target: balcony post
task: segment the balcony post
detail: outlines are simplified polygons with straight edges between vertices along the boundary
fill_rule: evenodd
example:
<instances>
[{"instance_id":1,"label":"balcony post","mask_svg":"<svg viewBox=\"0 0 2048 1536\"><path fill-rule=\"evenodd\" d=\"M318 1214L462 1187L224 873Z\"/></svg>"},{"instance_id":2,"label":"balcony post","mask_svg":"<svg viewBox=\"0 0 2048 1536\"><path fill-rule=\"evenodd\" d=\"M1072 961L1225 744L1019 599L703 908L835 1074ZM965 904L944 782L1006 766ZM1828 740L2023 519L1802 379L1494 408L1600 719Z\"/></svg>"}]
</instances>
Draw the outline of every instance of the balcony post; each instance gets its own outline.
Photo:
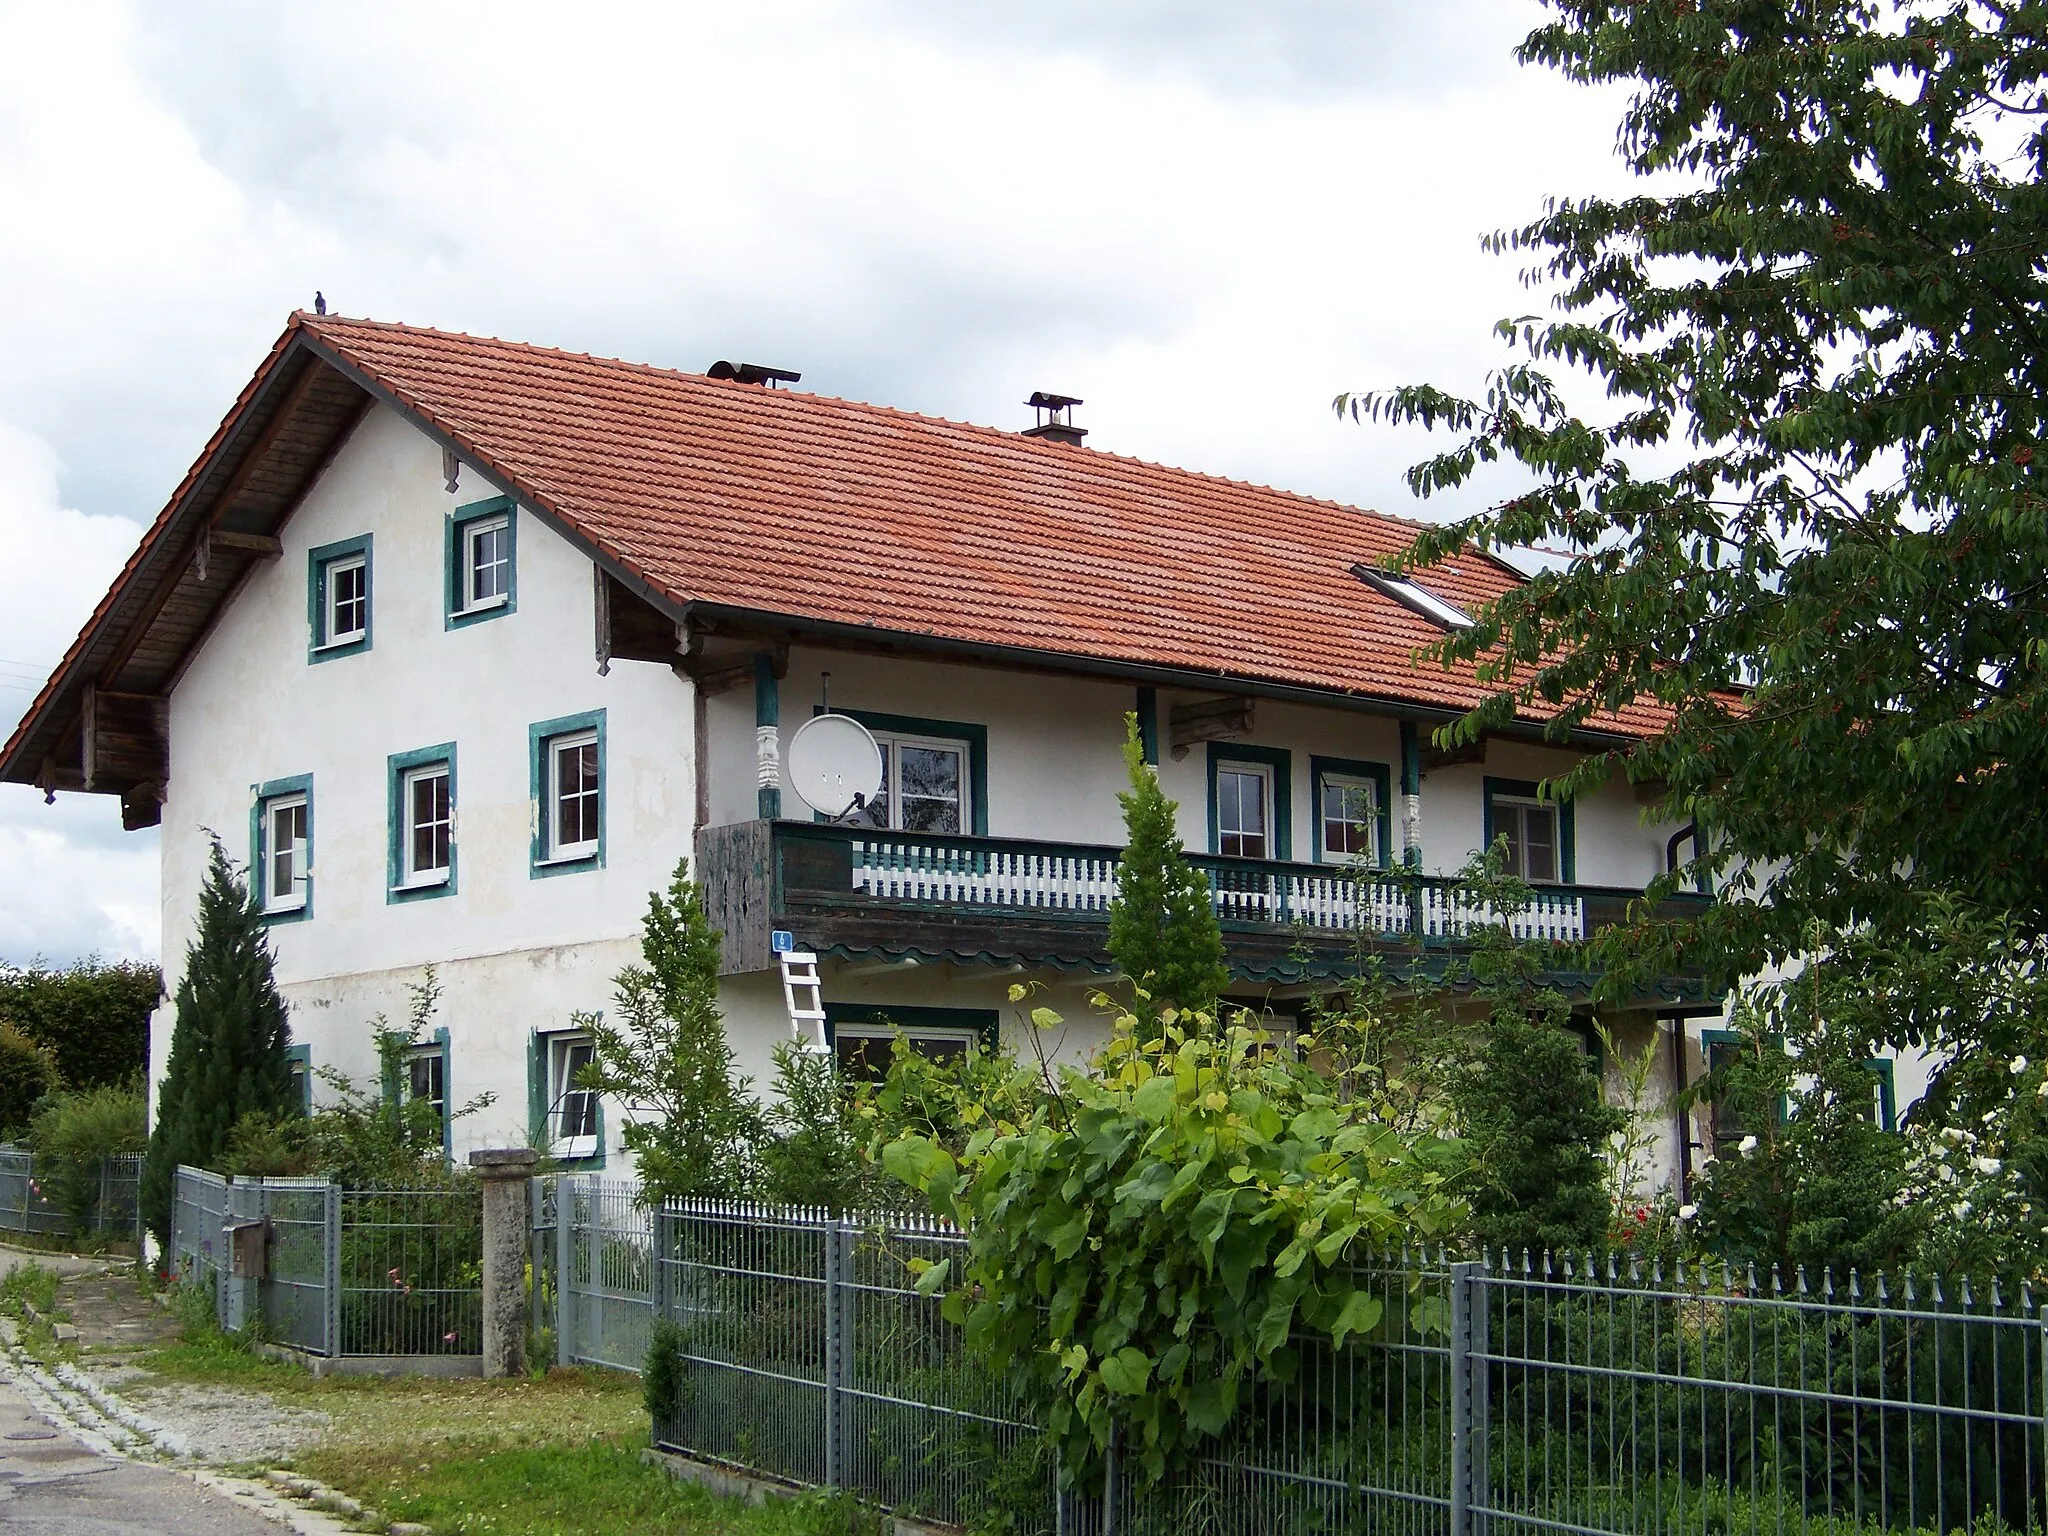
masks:
<instances>
[{"instance_id":1,"label":"balcony post","mask_svg":"<svg viewBox=\"0 0 2048 1536\"><path fill-rule=\"evenodd\" d=\"M775 670L775 657L770 652L758 652L754 659L756 716L758 807L760 818L771 820L779 818L781 808L779 746L779 685Z\"/></svg>"},{"instance_id":2,"label":"balcony post","mask_svg":"<svg viewBox=\"0 0 2048 1536\"><path fill-rule=\"evenodd\" d=\"M1421 771L1417 722L1405 719L1399 722L1401 758L1401 791L1403 798L1403 861L1410 868L1418 870L1423 866L1420 827L1420 789Z\"/></svg>"}]
</instances>

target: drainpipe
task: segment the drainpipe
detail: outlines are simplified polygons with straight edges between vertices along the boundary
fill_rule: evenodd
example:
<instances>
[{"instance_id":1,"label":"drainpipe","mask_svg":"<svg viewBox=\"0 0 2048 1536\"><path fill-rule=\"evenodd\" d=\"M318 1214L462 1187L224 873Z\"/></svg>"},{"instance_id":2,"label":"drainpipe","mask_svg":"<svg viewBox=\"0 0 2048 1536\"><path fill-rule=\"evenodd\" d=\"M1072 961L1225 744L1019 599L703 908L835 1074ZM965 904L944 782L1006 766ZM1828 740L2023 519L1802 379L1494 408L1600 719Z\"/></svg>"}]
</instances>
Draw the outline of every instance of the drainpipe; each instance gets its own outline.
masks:
<instances>
[{"instance_id":1,"label":"drainpipe","mask_svg":"<svg viewBox=\"0 0 2048 1536\"><path fill-rule=\"evenodd\" d=\"M1665 1019L1671 1030L1673 1083L1673 1112L1678 1154L1678 1196L1680 1205L1689 1202L1692 1173L1690 1129L1687 1110L1681 1099L1686 1087L1686 1033L1684 1016L1676 1015Z\"/></svg>"},{"instance_id":2,"label":"drainpipe","mask_svg":"<svg viewBox=\"0 0 2048 1536\"><path fill-rule=\"evenodd\" d=\"M1411 720L1401 720L1399 724L1401 759L1401 791L1403 798L1403 860L1409 868L1419 870L1423 866L1420 827L1420 755L1417 724Z\"/></svg>"},{"instance_id":3,"label":"drainpipe","mask_svg":"<svg viewBox=\"0 0 2048 1536\"><path fill-rule=\"evenodd\" d=\"M774 668L774 656L762 651L754 656L755 680L758 812L762 819L778 819L781 811L779 745L779 687Z\"/></svg>"}]
</instances>

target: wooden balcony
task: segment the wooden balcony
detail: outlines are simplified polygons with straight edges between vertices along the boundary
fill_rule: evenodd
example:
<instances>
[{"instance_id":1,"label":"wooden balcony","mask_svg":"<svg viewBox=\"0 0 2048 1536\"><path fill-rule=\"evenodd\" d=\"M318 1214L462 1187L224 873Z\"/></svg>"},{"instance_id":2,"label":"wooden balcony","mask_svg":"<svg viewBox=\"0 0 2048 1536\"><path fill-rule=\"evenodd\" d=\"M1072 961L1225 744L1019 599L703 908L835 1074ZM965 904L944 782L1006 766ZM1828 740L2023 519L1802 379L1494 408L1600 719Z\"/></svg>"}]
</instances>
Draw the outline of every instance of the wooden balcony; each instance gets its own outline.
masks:
<instances>
[{"instance_id":1,"label":"wooden balcony","mask_svg":"<svg viewBox=\"0 0 2048 1536\"><path fill-rule=\"evenodd\" d=\"M760 820L707 829L698 838L696 868L713 922L725 932L724 974L769 970L773 929L791 930L800 946L847 957L874 955L1003 965L1026 964L1110 972L1106 926L1121 850L1112 846L893 832L802 822ZM1232 971L1242 979L1283 983L1344 976L1363 949L1438 955L1504 918L1449 879L1354 871L1335 866L1191 855L1189 860L1208 876ZM1538 886L1528 908L1503 915L1519 938L1574 942L1623 919L1641 890L1577 885ZM1674 980L1671 1002L1699 996L1698 986ZM1705 899L1679 897L1671 905L1691 905Z\"/></svg>"}]
</instances>

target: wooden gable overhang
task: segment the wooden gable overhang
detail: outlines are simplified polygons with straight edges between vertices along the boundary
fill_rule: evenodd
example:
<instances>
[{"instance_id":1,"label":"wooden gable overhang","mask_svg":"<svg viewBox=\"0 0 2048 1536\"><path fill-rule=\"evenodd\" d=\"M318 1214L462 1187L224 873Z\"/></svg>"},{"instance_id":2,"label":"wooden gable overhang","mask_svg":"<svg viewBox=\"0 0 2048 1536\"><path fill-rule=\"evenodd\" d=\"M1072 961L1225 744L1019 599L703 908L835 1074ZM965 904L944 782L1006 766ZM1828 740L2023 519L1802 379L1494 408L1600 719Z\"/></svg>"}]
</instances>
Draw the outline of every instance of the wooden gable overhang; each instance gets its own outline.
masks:
<instances>
[{"instance_id":1,"label":"wooden gable overhang","mask_svg":"<svg viewBox=\"0 0 2048 1536\"><path fill-rule=\"evenodd\" d=\"M219 614L254 569L280 555L279 527L372 402L365 389L320 358L295 326L282 336L149 530L0 753L0 782L31 783L51 795L60 790L119 795L124 827L132 830L158 824L168 771L167 701L172 687Z\"/></svg>"}]
</instances>

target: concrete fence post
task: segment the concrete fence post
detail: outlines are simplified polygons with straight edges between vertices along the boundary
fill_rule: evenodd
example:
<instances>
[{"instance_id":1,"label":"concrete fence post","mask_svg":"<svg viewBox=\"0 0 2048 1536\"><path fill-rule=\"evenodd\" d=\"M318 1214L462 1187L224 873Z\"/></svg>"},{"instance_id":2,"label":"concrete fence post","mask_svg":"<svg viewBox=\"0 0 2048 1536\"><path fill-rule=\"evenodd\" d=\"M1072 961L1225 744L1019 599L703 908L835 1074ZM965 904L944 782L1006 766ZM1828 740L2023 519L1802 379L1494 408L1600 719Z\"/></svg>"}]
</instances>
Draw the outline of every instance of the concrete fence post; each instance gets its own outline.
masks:
<instances>
[{"instance_id":1,"label":"concrete fence post","mask_svg":"<svg viewBox=\"0 0 2048 1536\"><path fill-rule=\"evenodd\" d=\"M531 1241L529 1183L539 1155L529 1147L472 1150L468 1161L483 1179L482 1220L482 1332L483 1374L490 1379L524 1374L527 1323L525 1264Z\"/></svg>"}]
</instances>

